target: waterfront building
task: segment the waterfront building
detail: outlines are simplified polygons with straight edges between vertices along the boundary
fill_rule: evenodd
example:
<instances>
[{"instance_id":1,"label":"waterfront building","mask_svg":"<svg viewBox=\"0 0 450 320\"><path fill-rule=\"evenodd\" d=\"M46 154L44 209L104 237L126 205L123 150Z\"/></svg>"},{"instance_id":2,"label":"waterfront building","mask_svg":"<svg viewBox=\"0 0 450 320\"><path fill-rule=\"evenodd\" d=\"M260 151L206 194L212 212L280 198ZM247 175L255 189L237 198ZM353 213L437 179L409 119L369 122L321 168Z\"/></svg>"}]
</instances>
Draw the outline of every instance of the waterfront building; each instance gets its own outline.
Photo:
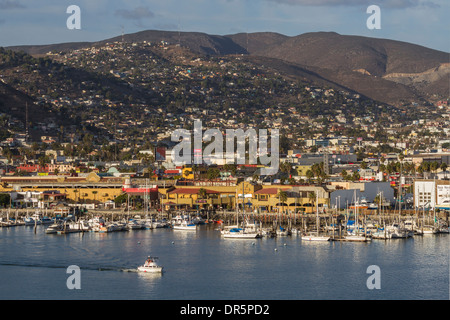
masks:
<instances>
[{"instance_id":1,"label":"waterfront building","mask_svg":"<svg viewBox=\"0 0 450 320\"><path fill-rule=\"evenodd\" d=\"M317 192L319 198L318 205L321 211L328 207L329 201L329 193L326 188L319 186L268 185L261 185L245 181L233 184L228 184L212 181L209 184L205 182L201 185L197 184L187 186L177 185L167 189L159 189L161 196L161 202L165 210L174 209L197 210L202 209L227 210L236 210L236 206L241 211L244 207L246 212L252 212L256 213L285 211L283 212L303 212L308 213L315 212L315 203L316 199L315 194ZM284 201L280 201L280 193L285 192L285 197ZM314 198L312 202L311 194L314 194Z\"/></svg>"},{"instance_id":2,"label":"waterfront building","mask_svg":"<svg viewBox=\"0 0 450 320\"><path fill-rule=\"evenodd\" d=\"M450 180L444 180L424 179L422 180L415 180L413 185L414 201L414 206L418 208L426 208L430 209L434 208L444 210L450 210Z\"/></svg>"},{"instance_id":3,"label":"waterfront building","mask_svg":"<svg viewBox=\"0 0 450 320\"><path fill-rule=\"evenodd\" d=\"M49 191L58 192L65 195L65 199L75 202L96 201L103 203L109 200L112 200L123 193L124 178L118 177L100 176L95 173L91 173L84 176L58 176L54 175L40 176L7 176L1 177L0 192L10 192L14 191L27 192L37 192L44 193Z\"/></svg>"}]
</instances>

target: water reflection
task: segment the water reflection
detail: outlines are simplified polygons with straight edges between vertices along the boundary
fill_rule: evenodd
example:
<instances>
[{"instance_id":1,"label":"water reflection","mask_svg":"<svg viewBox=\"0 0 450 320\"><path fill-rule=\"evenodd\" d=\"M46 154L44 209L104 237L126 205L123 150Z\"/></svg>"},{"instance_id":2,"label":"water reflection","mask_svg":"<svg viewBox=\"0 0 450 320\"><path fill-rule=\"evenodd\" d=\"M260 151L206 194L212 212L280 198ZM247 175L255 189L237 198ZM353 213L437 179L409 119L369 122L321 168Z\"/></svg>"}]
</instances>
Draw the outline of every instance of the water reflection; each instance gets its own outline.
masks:
<instances>
[{"instance_id":1,"label":"water reflection","mask_svg":"<svg viewBox=\"0 0 450 320\"><path fill-rule=\"evenodd\" d=\"M110 299L118 298L169 299L399 299L447 299L449 278L448 235L425 236L408 239L375 240L368 243L323 242L303 241L297 236L243 240L233 239L223 239L218 231L211 228L201 228L196 232L162 229L102 234L93 233L61 235L47 235L38 228L37 233L31 228L0 229L0 267L8 276L2 284L3 296L16 299L25 297L16 288L29 286L30 277L23 277L25 265L27 274L33 273L33 285L37 288L47 285L57 289L43 293L38 297L46 299L70 298L65 286L67 266L74 264L81 268L83 280L83 299ZM369 265L379 265L382 273L382 290L377 292L368 290L366 286L367 275L366 270ZM141 273L136 269L150 255L159 257L165 272L161 274ZM13 296L6 296L10 292L14 292Z\"/></svg>"}]
</instances>

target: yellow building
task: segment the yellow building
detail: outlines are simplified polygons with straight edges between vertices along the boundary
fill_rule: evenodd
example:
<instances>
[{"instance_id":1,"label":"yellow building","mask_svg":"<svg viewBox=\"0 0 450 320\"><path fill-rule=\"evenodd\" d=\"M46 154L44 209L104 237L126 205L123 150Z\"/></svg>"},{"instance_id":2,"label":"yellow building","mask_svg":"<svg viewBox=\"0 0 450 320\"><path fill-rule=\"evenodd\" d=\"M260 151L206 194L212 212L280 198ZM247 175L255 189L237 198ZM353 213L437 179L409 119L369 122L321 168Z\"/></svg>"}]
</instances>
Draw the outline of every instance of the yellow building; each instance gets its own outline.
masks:
<instances>
[{"instance_id":1,"label":"yellow building","mask_svg":"<svg viewBox=\"0 0 450 320\"><path fill-rule=\"evenodd\" d=\"M329 192L322 187L312 186L268 185L257 185L247 182L242 182L238 184L227 186L208 185L200 186L176 186L166 189L160 189L161 201L165 210L174 209L224 209L235 210L237 205L240 210L244 207L247 212L301 212L310 213L315 212L316 208L317 197L318 195L318 207L321 212L329 206ZM280 193L285 195L286 199L282 202L280 198Z\"/></svg>"},{"instance_id":2,"label":"yellow building","mask_svg":"<svg viewBox=\"0 0 450 320\"><path fill-rule=\"evenodd\" d=\"M123 193L122 189L125 178L109 177L101 177L95 173L91 173L85 177L53 176L23 176L1 177L0 192L9 192L13 190L18 191L28 191L43 192L51 190L58 191L62 194L66 194L66 199L78 202L82 202L86 200L105 202L109 200L114 200L114 198Z\"/></svg>"}]
</instances>

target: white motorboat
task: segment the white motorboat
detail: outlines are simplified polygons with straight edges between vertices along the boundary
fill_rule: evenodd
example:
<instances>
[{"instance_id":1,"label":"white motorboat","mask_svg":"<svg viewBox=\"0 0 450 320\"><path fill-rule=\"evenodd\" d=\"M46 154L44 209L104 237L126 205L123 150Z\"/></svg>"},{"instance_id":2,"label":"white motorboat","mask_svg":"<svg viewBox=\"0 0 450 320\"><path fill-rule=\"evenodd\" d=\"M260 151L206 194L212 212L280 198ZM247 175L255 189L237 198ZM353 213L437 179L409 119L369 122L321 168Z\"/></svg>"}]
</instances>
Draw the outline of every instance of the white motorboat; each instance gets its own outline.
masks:
<instances>
[{"instance_id":1,"label":"white motorboat","mask_svg":"<svg viewBox=\"0 0 450 320\"><path fill-rule=\"evenodd\" d=\"M421 229L419 228L414 220L405 220L403 223L404 228L410 232L414 234L418 234L421 235L422 233Z\"/></svg>"},{"instance_id":2,"label":"white motorboat","mask_svg":"<svg viewBox=\"0 0 450 320\"><path fill-rule=\"evenodd\" d=\"M62 224L60 223L54 223L47 228L46 227L45 233L48 234L55 234L59 231L62 230Z\"/></svg>"},{"instance_id":3,"label":"white motorboat","mask_svg":"<svg viewBox=\"0 0 450 320\"><path fill-rule=\"evenodd\" d=\"M438 228L434 226L428 225L426 225L422 227L422 233L425 234L437 234L438 232Z\"/></svg>"},{"instance_id":4,"label":"white motorboat","mask_svg":"<svg viewBox=\"0 0 450 320\"><path fill-rule=\"evenodd\" d=\"M450 232L449 228L445 226L443 226L438 229L438 233L442 233L449 234Z\"/></svg>"},{"instance_id":5,"label":"white motorboat","mask_svg":"<svg viewBox=\"0 0 450 320\"><path fill-rule=\"evenodd\" d=\"M29 217L25 217L24 220L26 226L30 226L43 224L42 223L42 222L40 214L36 213L33 216Z\"/></svg>"},{"instance_id":6,"label":"white motorboat","mask_svg":"<svg viewBox=\"0 0 450 320\"><path fill-rule=\"evenodd\" d=\"M144 265L138 267L137 270L140 272L156 273L160 273L163 271L163 267L158 265L157 263L158 257L153 257L149 256L145 262Z\"/></svg>"},{"instance_id":7,"label":"white motorboat","mask_svg":"<svg viewBox=\"0 0 450 320\"><path fill-rule=\"evenodd\" d=\"M234 239L252 239L259 238L260 234L257 232L250 230L246 230L242 228L233 228L229 229L220 231L223 238Z\"/></svg>"},{"instance_id":8,"label":"white motorboat","mask_svg":"<svg viewBox=\"0 0 450 320\"><path fill-rule=\"evenodd\" d=\"M83 220L80 220L76 222L74 221L68 223L68 227L73 230L77 230L85 232L90 230L90 227L88 223Z\"/></svg>"},{"instance_id":9,"label":"white motorboat","mask_svg":"<svg viewBox=\"0 0 450 320\"><path fill-rule=\"evenodd\" d=\"M386 229L385 231L385 228L381 228L383 229L379 229L375 232L372 232L371 235L372 239L390 239L392 238L392 234Z\"/></svg>"},{"instance_id":10,"label":"white motorboat","mask_svg":"<svg viewBox=\"0 0 450 320\"><path fill-rule=\"evenodd\" d=\"M346 241L360 242L364 242L371 241L371 239L370 237L366 237L361 235L346 235L343 240Z\"/></svg>"},{"instance_id":11,"label":"white motorboat","mask_svg":"<svg viewBox=\"0 0 450 320\"><path fill-rule=\"evenodd\" d=\"M393 238L407 238L413 235L412 231L406 229L401 227L399 224L395 223L391 225L386 227L386 231L390 233L392 239Z\"/></svg>"},{"instance_id":12,"label":"white motorboat","mask_svg":"<svg viewBox=\"0 0 450 320\"><path fill-rule=\"evenodd\" d=\"M316 232L310 232L312 233L304 234L302 235L301 239L305 241L330 241L331 237L330 236L322 235L321 235Z\"/></svg>"},{"instance_id":13,"label":"white motorboat","mask_svg":"<svg viewBox=\"0 0 450 320\"><path fill-rule=\"evenodd\" d=\"M144 228L144 224L137 220L133 219L131 219L128 223L128 225L127 226L129 230L137 230L142 229Z\"/></svg>"},{"instance_id":14,"label":"white motorboat","mask_svg":"<svg viewBox=\"0 0 450 320\"><path fill-rule=\"evenodd\" d=\"M105 227L105 220L101 217L97 216L87 221L90 228L90 230L95 232L99 232L101 228Z\"/></svg>"},{"instance_id":15,"label":"white motorboat","mask_svg":"<svg viewBox=\"0 0 450 320\"><path fill-rule=\"evenodd\" d=\"M189 222L185 220L178 224L174 224L173 227L173 229L180 230L189 230L196 231L197 229L197 225L193 223Z\"/></svg>"},{"instance_id":16,"label":"white motorboat","mask_svg":"<svg viewBox=\"0 0 450 320\"><path fill-rule=\"evenodd\" d=\"M290 230L287 229L280 226L279 229L276 230L276 235L279 236L287 236L291 235L291 234Z\"/></svg>"}]
</instances>

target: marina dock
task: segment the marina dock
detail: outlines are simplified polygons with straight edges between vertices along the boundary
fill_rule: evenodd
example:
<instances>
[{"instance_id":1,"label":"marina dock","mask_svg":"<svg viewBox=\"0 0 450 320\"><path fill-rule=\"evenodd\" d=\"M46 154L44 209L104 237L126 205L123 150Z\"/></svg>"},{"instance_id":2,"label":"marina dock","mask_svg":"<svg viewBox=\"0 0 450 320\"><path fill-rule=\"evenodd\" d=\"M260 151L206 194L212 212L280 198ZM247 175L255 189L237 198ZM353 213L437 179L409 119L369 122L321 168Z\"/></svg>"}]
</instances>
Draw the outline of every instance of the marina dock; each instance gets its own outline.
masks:
<instances>
[{"instance_id":1,"label":"marina dock","mask_svg":"<svg viewBox=\"0 0 450 320\"><path fill-rule=\"evenodd\" d=\"M202 223L219 223L219 227L233 225L245 218L246 223L255 225L267 236L273 237L277 236L277 228L287 229L289 235L293 229L296 233L306 233L317 230L321 233L330 236L330 240L345 242L353 241L364 242L374 239L387 239L391 237L384 229L396 224L401 225L410 224L412 233L423 234L423 227L434 226L442 232L448 233L449 215L447 211L438 212L435 216L432 212L418 212L404 210L401 215L394 211L381 214L371 211L364 213L358 213L356 221L354 211L342 211L316 214L272 213L258 213L227 211L218 211L201 214ZM108 232L122 230L116 226L118 221L126 224L129 220L151 221L163 220L169 222L177 216L182 215L191 215L191 217L200 217L199 213L172 210L164 212L153 210L146 211L142 210L125 211L116 209L117 210L90 210L71 218L75 221L88 221L100 216L105 222L104 229L95 231ZM10 227L25 226L25 218L35 214L35 210L18 209L16 210L4 210L0 212L0 227ZM67 218L67 214L60 216L57 211L36 211L53 220ZM57 234L67 234L77 232L87 231L87 229L81 229L65 227L57 230ZM359 226L358 234L363 236L359 238L351 238L349 231L353 225ZM115 228L106 228L106 224L113 224ZM145 228L150 229L154 227L150 224Z\"/></svg>"}]
</instances>

